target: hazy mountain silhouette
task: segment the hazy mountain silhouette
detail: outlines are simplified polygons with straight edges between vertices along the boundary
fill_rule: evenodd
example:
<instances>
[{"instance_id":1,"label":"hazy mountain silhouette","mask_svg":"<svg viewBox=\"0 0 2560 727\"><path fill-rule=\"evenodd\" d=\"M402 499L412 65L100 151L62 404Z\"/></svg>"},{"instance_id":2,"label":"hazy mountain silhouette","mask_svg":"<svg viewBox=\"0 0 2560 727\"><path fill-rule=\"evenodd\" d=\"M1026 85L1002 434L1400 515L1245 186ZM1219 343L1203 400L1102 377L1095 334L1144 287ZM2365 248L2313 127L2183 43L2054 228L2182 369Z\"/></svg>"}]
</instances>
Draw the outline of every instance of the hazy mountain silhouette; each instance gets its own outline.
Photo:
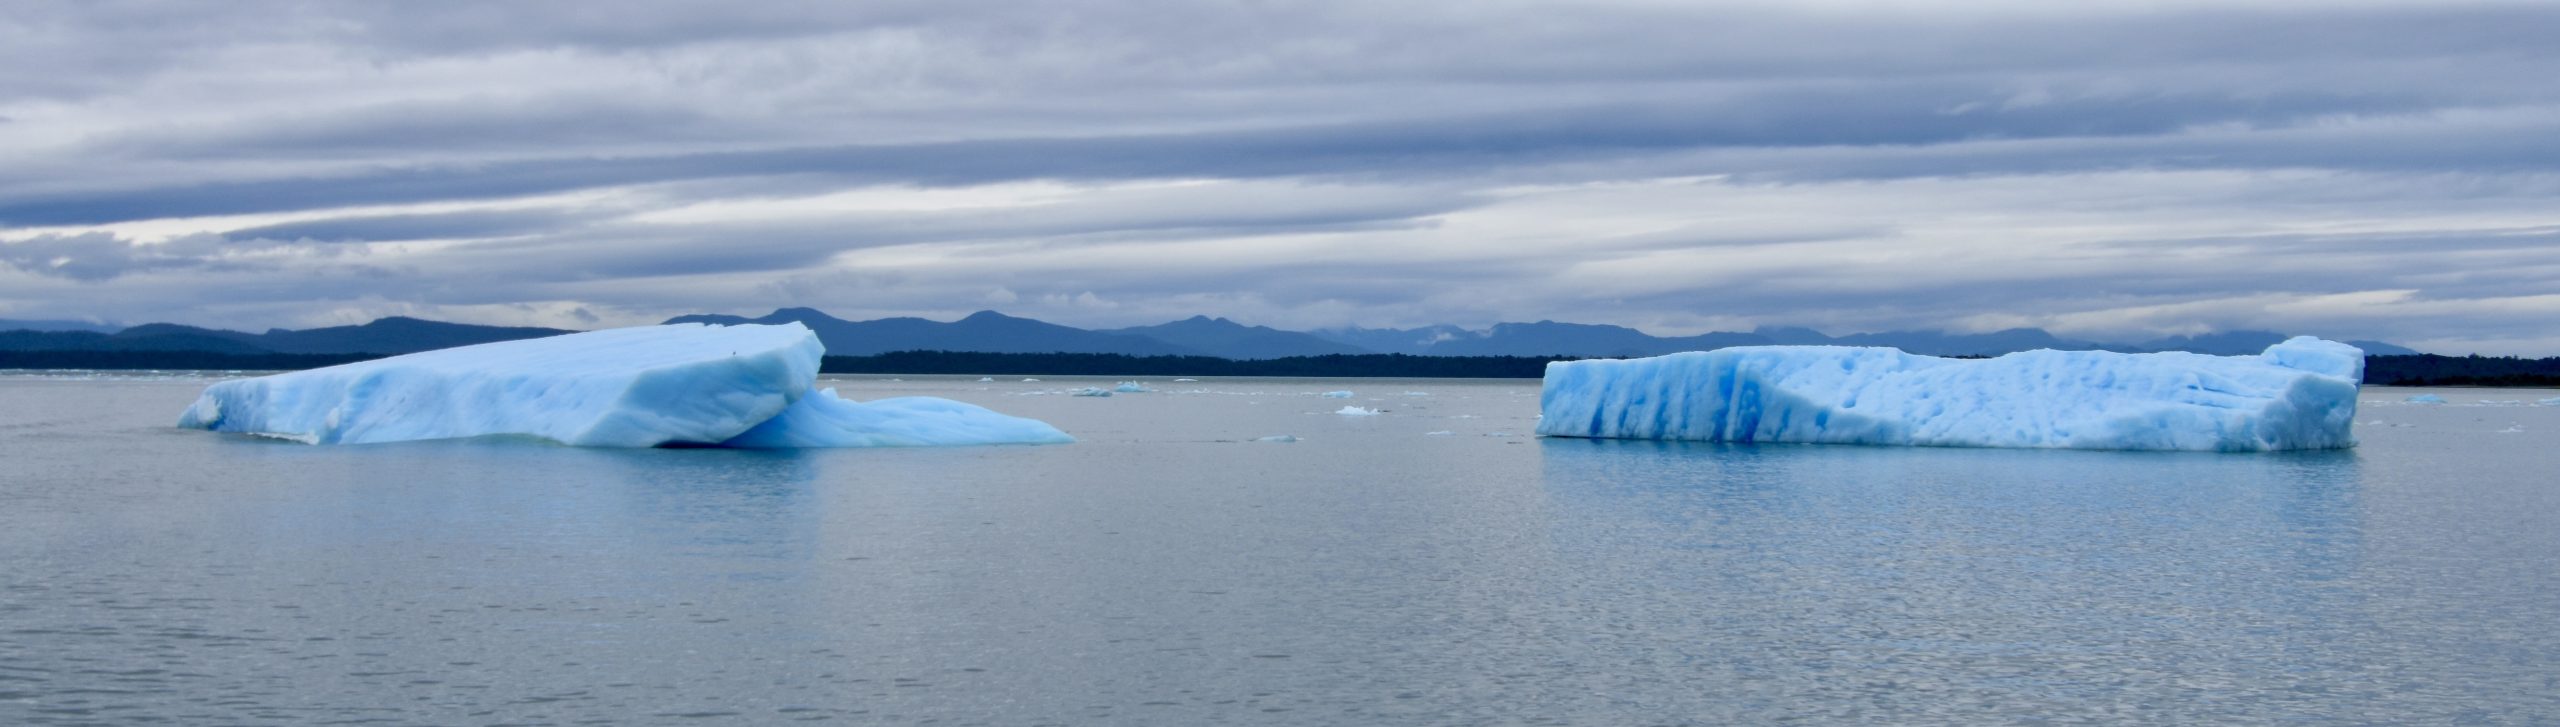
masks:
<instances>
[{"instance_id":1,"label":"hazy mountain silhouette","mask_svg":"<svg viewBox=\"0 0 2560 727\"><path fill-rule=\"evenodd\" d=\"M575 332L570 330L535 327L498 327L431 321L406 317L386 317L366 324L298 330L273 329L257 338L256 343L280 353L330 354L339 353L369 353L398 354L485 343L545 337Z\"/></svg>"},{"instance_id":2,"label":"hazy mountain silhouette","mask_svg":"<svg viewBox=\"0 0 2560 727\"><path fill-rule=\"evenodd\" d=\"M2131 344L2107 344L2065 339L2033 327L1969 335L1934 331L1896 331L1830 336L1809 328L1764 326L1747 333L1717 332L1681 337L1660 337L1622 326L1554 322L1501 323L1481 332L1447 325L1402 329L1339 328L1298 333L1203 316L1154 325L1096 331L982 311L950 323L910 317L848 322L809 308L783 308L756 319L729 315L685 315L667 321L728 324L800 322L815 331L831 355L858 356L917 350L989 353L1048 353L1211 356L1241 360L1370 353L1446 356L1647 356L1751 344L1889 346L1920 354L1986 356L2033 349L2145 351L2179 350L2220 355L2254 354L2287 337L2275 332L2248 330L2163 338ZM250 333L163 323L144 324L112 331L61 329L67 321L0 321L0 351L190 351L229 354L394 354L570 333L564 329L484 326L389 316L363 325ZM2388 342L2347 341L2373 355L2410 355L2418 352ZM5 328L23 322L49 328Z\"/></svg>"},{"instance_id":3,"label":"hazy mountain silhouette","mask_svg":"<svg viewBox=\"0 0 2560 727\"><path fill-rule=\"evenodd\" d=\"M104 335L86 331L39 333L21 331L0 333L0 350L197 351L238 354L273 353L314 354L402 354L459 346L557 335L573 331L545 328L484 326L432 321L403 317L390 317L359 325L298 330L276 329L260 334L163 323L142 324Z\"/></svg>"},{"instance_id":4,"label":"hazy mountain silhouette","mask_svg":"<svg viewBox=\"0 0 2560 727\"><path fill-rule=\"evenodd\" d=\"M1775 342L1757 334L1716 332L1687 337L1666 338L1619 326L1540 321L1533 323L1499 323L1481 337L1447 340L1429 347L1424 353L1429 355L1500 356L1649 356L1683 351L1704 350L1743 345L1768 345Z\"/></svg>"},{"instance_id":5,"label":"hazy mountain silhouette","mask_svg":"<svg viewBox=\"0 0 2560 727\"><path fill-rule=\"evenodd\" d=\"M15 331L58 332L76 331L109 334L121 330L123 326L68 320L36 320L0 319L0 332Z\"/></svg>"},{"instance_id":6,"label":"hazy mountain silhouette","mask_svg":"<svg viewBox=\"0 0 2560 727\"><path fill-rule=\"evenodd\" d=\"M229 336L207 334L240 334L164 324L152 324L159 327L136 335L99 333L92 331L42 331L24 330L0 331L0 350L25 351L193 351L232 354L272 353L265 349Z\"/></svg>"},{"instance_id":7,"label":"hazy mountain silhouette","mask_svg":"<svg viewBox=\"0 0 2560 727\"><path fill-rule=\"evenodd\" d=\"M2152 351L2185 351L2217 355L2235 355L2259 353L2269 346L2287 339L2286 335L2267 331L2240 330L2189 336L2176 336L2157 339L2139 344L2141 349ZM2352 340L2344 342L2364 350L2367 355L2411 355L2419 352L2397 345L2374 341Z\"/></svg>"},{"instance_id":8,"label":"hazy mountain silhouette","mask_svg":"<svg viewBox=\"0 0 2560 727\"><path fill-rule=\"evenodd\" d=\"M1414 355L1424 354L1434 345L1447 341L1480 338L1485 334L1446 324L1408 329L1378 329L1351 327L1308 331L1309 335L1375 352Z\"/></svg>"},{"instance_id":9,"label":"hazy mountain silhouette","mask_svg":"<svg viewBox=\"0 0 2560 727\"><path fill-rule=\"evenodd\" d=\"M1376 351L1327 339L1307 333L1283 331L1263 326L1246 326L1225 318L1195 317L1157 325L1103 330L1097 332L1148 338L1214 356L1233 359L1263 359L1336 354L1368 354Z\"/></svg>"},{"instance_id":10,"label":"hazy mountain silhouette","mask_svg":"<svg viewBox=\"0 0 2560 727\"><path fill-rule=\"evenodd\" d=\"M1113 353L1129 355L1206 355L1197 351L1148 338L1104 333L982 311L950 323L907 317L849 322L810 308L784 308L754 319L725 315L687 315L669 319L667 323L764 324L799 322L816 332L830 355L873 355L895 351L926 350L1003 353Z\"/></svg>"}]
</instances>

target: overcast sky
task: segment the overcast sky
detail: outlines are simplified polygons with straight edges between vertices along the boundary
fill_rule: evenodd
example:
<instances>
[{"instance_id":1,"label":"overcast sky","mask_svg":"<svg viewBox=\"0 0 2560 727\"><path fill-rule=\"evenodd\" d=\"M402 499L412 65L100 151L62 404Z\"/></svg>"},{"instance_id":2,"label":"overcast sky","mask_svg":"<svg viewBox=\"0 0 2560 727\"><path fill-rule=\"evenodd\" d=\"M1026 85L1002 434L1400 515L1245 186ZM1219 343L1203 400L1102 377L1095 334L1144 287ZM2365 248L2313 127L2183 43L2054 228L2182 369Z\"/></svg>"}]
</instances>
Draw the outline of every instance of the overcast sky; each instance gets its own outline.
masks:
<instances>
[{"instance_id":1,"label":"overcast sky","mask_svg":"<svg viewBox=\"0 0 2560 727\"><path fill-rule=\"evenodd\" d=\"M736 3L683 5L612 3L11 3L0 11L0 317L167 321L250 329L356 323L385 315L586 328L807 305L855 320L901 314L948 319L982 308L1088 327L1148 324L1201 313L1287 328L1552 320L1630 325L1663 335L1799 324L1832 332L2032 326L2103 341L2241 328L2380 339L2446 353L2560 355L2560 2L1416 2Z\"/></svg>"}]
</instances>

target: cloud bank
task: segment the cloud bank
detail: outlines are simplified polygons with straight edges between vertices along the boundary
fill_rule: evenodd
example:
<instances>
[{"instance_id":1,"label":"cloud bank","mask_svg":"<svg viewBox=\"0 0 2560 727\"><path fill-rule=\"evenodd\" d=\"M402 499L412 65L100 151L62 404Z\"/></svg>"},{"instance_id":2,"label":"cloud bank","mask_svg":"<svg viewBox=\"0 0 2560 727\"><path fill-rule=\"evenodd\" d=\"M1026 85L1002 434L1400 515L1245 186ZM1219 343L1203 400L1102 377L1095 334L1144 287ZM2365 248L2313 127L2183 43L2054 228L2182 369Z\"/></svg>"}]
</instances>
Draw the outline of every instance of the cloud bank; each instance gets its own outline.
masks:
<instances>
[{"instance_id":1,"label":"cloud bank","mask_svg":"<svg viewBox=\"0 0 2560 727\"><path fill-rule=\"evenodd\" d=\"M1106 1L1053 8L963 3L628 4L612 14L542 4L34 3L0 18L0 317L162 320L253 329L357 322L388 314L573 327L651 322L675 314L813 306L844 316L956 316L982 307L1092 327L1147 324L1203 312L1282 328L1550 319L1630 325L1665 335L1801 324L1833 331L2040 326L2078 337L2126 339L2247 327L2387 340L2449 353L2560 354L2560 113L2560 7L2545 3L1796 3L1289 3L1248 5Z\"/></svg>"}]
</instances>

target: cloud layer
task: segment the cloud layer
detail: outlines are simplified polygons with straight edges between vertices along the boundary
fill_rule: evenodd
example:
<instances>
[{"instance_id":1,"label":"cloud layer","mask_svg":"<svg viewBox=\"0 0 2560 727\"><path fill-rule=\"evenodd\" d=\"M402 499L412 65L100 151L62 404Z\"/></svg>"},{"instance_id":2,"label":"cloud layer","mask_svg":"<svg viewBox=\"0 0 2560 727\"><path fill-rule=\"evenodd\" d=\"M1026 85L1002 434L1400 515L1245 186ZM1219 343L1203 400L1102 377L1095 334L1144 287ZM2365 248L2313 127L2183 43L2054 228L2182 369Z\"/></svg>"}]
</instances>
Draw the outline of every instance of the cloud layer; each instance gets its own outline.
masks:
<instances>
[{"instance_id":1,"label":"cloud layer","mask_svg":"<svg viewBox=\"0 0 2560 727\"><path fill-rule=\"evenodd\" d=\"M1834 331L2033 326L2106 339L2253 327L2392 341L2452 353L2560 354L2560 108L2560 7L2545 3L1825 3L1778 8L1720 3L1080 3L1052 9L948 2L581 6L537 4L38 4L0 18L0 317L165 320L253 329L352 322L390 314L579 327L806 304L849 317L959 314L985 307L1086 326L1142 325L1201 312L1286 327L1552 319L1636 326L1667 335L1777 323Z\"/></svg>"}]
</instances>

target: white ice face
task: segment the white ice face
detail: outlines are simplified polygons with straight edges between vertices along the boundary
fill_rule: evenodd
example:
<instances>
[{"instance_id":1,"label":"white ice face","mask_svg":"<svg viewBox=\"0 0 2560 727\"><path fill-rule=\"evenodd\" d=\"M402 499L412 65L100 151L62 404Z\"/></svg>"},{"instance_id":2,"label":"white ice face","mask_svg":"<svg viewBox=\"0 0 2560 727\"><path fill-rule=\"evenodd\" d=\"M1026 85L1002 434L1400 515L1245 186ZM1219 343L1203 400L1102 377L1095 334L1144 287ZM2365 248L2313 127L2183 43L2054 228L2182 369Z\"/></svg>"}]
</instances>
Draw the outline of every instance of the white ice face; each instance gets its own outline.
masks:
<instances>
[{"instance_id":1,"label":"white ice face","mask_svg":"<svg viewBox=\"0 0 2560 727\"><path fill-rule=\"evenodd\" d=\"M2085 351L2029 351L1981 361L1911 355L1895 349L1818 346L1742 347L1633 360L1550 363L1545 376L1539 434L1550 436L1714 441L2153 450L2253 451L2350 447L2363 352L2347 345L2302 336L2273 346L2260 355L2223 357L2186 353L2129 354Z\"/></svg>"},{"instance_id":2,"label":"white ice face","mask_svg":"<svg viewBox=\"0 0 2560 727\"><path fill-rule=\"evenodd\" d=\"M182 427L255 434L320 444L347 444L507 435L535 437L578 446L643 447L678 444L721 445L754 431L758 438L741 446L860 446L1072 441L1051 426L953 402L873 407L810 392L825 349L809 329L796 323L772 326L683 324L616 329L440 350L333 367L217 383L180 417Z\"/></svg>"},{"instance_id":3,"label":"white ice face","mask_svg":"<svg viewBox=\"0 0 2560 727\"><path fill-rule=\"evenodd\" d=\"M975 444L1041 444L1073 442L1073 438L1043 421L1001 414L975 405L936 397L898 397L859 402L839 398L834 389L824 389L804 398L782 413L723 443L729 447L764 449L839 447L919 446Z\"/></svg>"}]
</instances>

